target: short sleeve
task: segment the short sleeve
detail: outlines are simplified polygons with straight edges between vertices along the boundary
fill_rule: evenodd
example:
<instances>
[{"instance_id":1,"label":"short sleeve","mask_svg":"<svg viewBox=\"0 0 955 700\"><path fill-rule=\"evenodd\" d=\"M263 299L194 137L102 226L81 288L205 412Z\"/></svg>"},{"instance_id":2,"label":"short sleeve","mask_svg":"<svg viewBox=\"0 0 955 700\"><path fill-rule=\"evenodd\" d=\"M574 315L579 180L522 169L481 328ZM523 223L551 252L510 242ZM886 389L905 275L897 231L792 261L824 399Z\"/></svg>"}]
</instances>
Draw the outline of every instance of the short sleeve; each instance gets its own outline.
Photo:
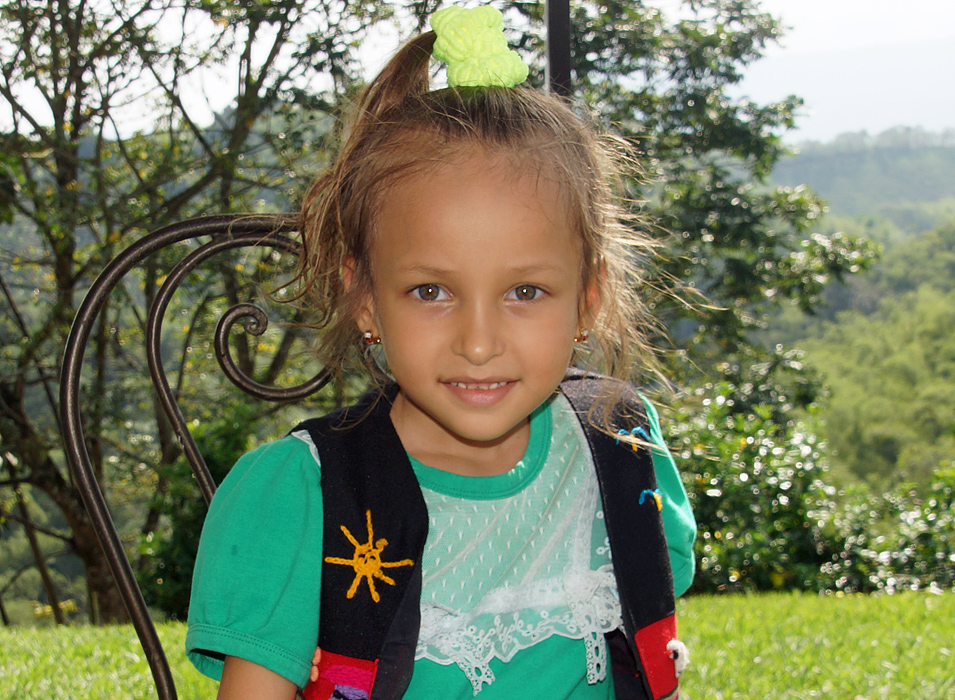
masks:
<instances>
[{"instance_id":1,"label":"short sleeve","mask_svg":"<svg viewBox=\"0 0 955 700\"><path fill-rule=\"evenodd\" d=\"M657 483L663 502L662 515L669 552L676 596L682 595L691 585L695 571L695 559L693 546L696 536L696 523L689 500L672 456L665 444L660 428L658 414L650 402L644 399L651 430L651 440L656 447L652 450L652 457Z\"/></svg>"},{"instance_id":2,"label":"short sleeve","mask_svg":"<svg viewBox=\"0 0 955 700\"><path fill-rule=\"evenodd\" d=\"M311 442L294 435L256 449L241 458L216 492L204 525L193 578L186 645L187 656L200 672L215 679L220 679L225 656L235 656L259 664L303 687L308 679L318 636L322 550L322 505L318 456Z\"/></svg>"}]
</instances>

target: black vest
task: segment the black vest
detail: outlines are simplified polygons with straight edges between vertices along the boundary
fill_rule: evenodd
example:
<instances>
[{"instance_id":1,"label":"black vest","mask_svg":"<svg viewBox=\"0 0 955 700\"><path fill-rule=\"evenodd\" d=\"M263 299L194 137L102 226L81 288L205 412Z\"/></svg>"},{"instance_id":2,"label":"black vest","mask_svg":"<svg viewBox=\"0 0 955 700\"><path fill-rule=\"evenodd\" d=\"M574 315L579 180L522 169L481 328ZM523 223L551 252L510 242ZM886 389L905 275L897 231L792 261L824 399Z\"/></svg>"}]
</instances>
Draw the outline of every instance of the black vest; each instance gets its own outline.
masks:
<instances>
[{"instance_id":1,"label":"black vest","mask_svg":"<svg viewBox=\"0 0 955 700\"><path fill-rule=\"evenodd\" d=\"M294 430L307 430L320 455L324 516L323 557L318 648L322 649L318 681L308 683L302 694L306 700L348 699L395 700L402 697L410 682L420 622L421 559L428 530L428 513L413 470L388 414L398 387L364 395L355 405L303 423ZM674 661L666 645L676 637L673 584L650 451L616 440L593 427L587 416L596 399L608 386L609 379L571 370L560 387L578 415L593 454L601 495L626 634L616 631L606 634L617 699L658 700L679 695ZM649 429L641 399L631 388L623 387L626 393L609 420L615 431L646 437Z\"/></svg>"}]
</instances>

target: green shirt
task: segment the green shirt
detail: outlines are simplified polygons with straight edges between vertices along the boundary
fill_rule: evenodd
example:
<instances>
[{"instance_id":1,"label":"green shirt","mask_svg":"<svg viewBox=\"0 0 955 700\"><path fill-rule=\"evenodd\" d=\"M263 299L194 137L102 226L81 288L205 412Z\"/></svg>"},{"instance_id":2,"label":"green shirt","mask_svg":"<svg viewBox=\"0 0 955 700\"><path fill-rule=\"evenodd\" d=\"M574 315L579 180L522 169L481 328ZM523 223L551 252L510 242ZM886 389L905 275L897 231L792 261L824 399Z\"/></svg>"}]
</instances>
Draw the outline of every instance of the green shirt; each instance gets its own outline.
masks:
<instances>
[{"instance_id":1,"label":"green shirt","mask_svg":"<svg viewBox=\"0 0 955 700\"><path fill-rule=\"evenodd\" d=\"M272 670L301 686L307 682L319 627L319 591L322 556L322 509L318 455L314 447L300 436L290 436L254 450L240 460L218 490L207 517L195 570L186 647L190 660L205 674L219 679L225 655L240 656ZM534 678L534 696L577 699L613 697L610 677L599 683L587 683L585 642L561 636L551 636L518 652L506 662L494 657L488 665L494 682L481 686L480 698L487 700L526 694L528 680ZM567 434L567 411L551 411L549 403L532 419L530 444L523 460L509 473L494 477L461 477L413 463L431 513L436 498L487 501L520 494L556 456L549 440L550 433ZM653 451L653 462L664 503L663 514L677 594L684 592L692 580L695 525L675 464L663 445L655 412L648 404L652 440L661 447ZM457 665L422 658L416 661L408 697L473 698L473 685ZM435 563L434 540L430 532L422 562L426 579L422 600L429 599L428 568Z\"/></svg>"}]
</instances>

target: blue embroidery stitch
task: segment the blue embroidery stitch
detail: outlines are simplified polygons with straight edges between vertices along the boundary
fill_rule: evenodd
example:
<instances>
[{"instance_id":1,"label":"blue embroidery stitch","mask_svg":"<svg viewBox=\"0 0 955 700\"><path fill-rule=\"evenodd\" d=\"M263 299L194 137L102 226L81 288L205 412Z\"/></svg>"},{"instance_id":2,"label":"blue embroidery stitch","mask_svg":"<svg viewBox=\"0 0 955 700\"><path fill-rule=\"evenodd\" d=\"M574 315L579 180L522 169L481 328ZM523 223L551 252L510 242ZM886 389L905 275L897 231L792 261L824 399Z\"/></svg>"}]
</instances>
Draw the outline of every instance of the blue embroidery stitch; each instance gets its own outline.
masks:
<instances>
[{"instance_id":1,"label":"blue embroidery stitch","mask_svg":"<svg viewBox=\"0 0 955 700\"><path fill-rule=\"evenodd\" d=\"M629 431L629 435L636 437L638 436L646 442L650 442L650 438L646 431L642 427L638 426ZM628 435L628 431L625 429L619 429L617 433L618 436L623 436ZM619 437L615 440L615 444L619 444L620 439ZM636 446L634 446L635 450Z\"/></svg>"}]
</instances>

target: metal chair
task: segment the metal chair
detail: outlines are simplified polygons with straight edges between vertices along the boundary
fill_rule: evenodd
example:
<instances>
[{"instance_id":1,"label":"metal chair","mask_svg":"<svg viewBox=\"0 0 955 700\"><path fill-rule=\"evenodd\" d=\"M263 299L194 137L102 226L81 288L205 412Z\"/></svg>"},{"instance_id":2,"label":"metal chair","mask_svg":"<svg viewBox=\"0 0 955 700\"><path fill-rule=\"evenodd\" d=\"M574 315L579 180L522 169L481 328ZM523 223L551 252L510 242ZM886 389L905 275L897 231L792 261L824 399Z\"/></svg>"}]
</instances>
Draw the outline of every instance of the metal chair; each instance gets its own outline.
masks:
<instances>
[{"instance_id":1,"label":"metal chair","mask_svg":"<svg viewBox=\"0 0 955 700\"><path fill-rule=\"evenodd\" d=\"M169 226L141 238L112 260L92 285L75 318L67 343L61 373L60 405L64 444L77 487L81 493L146 656L161 700L174 700L177 696L170 670L145 602L96 478L86 444L80 412L80 382L85 350L96 323L112 292L128 273L152 255L184 242L207 240L196 247L172 267L148 311L146 322L146 353L153 384L165 413L172 425L207 503L212 499L216 486L181 413L162 366L161 333L163 318L170 300L187 276L207 260L226 251L250 246L271 248L285 254L298 255L299 244L290 237L292 223L282 216L249 216L235 215L196 219ZM223 373L240 389L253 397L267 401L284 402L301 399L318 391L329 381L329 373L324 369L306 383L292 388L269 387L255 382L236 366L229 349L229 334L235 324L244 318L246 332L259 335L265 331L268 321L264 310L252 304L242 303L231 308L219 319L215 334L215 354Z\"/></svg>"}]
</instances>

